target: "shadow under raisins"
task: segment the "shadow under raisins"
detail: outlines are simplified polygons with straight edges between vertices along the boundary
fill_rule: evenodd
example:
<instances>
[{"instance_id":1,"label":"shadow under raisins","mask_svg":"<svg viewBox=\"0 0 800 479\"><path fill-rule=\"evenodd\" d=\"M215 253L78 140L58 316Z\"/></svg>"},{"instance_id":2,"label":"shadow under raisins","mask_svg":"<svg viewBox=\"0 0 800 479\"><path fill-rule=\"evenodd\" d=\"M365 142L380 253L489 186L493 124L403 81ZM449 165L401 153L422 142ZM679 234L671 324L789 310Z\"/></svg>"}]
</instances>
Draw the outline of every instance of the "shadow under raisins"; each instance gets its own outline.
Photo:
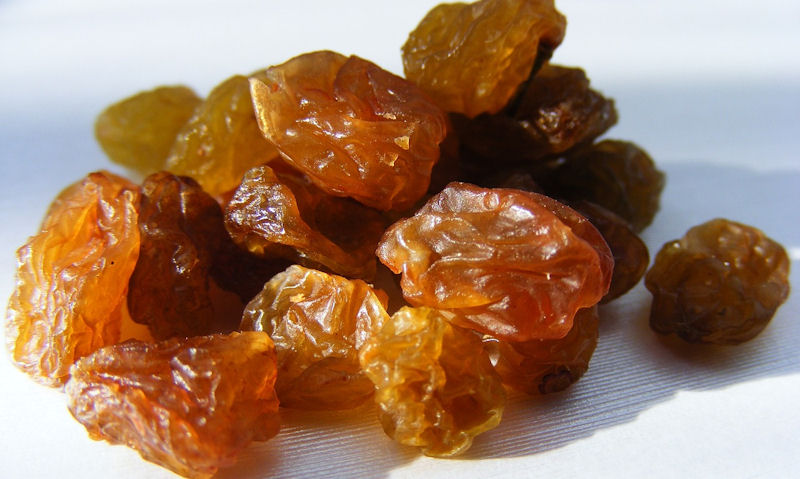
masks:
<instances>
[{"instance_id":1,"label":"shadow under raisins","mask_svg":"<svg viewBox=\"0 0 800 479\"><path fill-rule=\"evenodd\" d=\"M800 324L795 317L800 308L800 298L791 294L764 332L749 342L732 347L691 345L671 337L661 337L650 330L648 322L651 297L641 283L635 289L616 301L601 307L600 341L587 374L568 391L547 397L529 397L515 393L511 393L502 423L496 429L478 437L470 450L462 458L469 459L516 457L540 453L558 448L592 435L597 431L633 421L643 412L672 398L681 390L711 390L766 377L786 375L800 371ZM681 236L689 227L716 217L725 217L759 227L791 251L800 246L800 229L797 221L786 216L800 201L800 172L760 172L700 163L662 164L669 177L659 216L644 235L653 257L663 243ZM794 256L790 281L800 285L800 265ZM769 208L782 208L787 214L777 214Z\"/></svg>"}]
</instances>

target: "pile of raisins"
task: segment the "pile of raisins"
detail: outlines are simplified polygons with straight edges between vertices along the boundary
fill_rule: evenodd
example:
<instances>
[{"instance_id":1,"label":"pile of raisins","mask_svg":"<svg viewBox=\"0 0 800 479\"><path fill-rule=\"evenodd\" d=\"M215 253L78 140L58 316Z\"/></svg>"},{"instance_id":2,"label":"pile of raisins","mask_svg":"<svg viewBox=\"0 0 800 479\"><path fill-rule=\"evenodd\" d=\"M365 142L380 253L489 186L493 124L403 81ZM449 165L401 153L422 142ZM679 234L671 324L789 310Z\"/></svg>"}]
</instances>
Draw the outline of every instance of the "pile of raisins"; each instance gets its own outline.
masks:
<instances>
[{"instance_id":1,"label":"pile of raisins","mask_svg":"<svg viewBox=\"0 0 800 479\"><path fill-rule=\"evenodd\" d=\"M583 70L550 64L550 57L563 39L566 22L551 0L481 0L473 4L442 4L429 12L403 45L404 79L364 59L328 51L307 53L261 71L229 78L202 100L186 87L163 87L140 93L109 107L97 118L96 137L111 160L145 177L141 185L107 172L96 172L64 190L50 206L39 233L18 250L17 286L8 306L7 341L13 362L38 382L65 389L70 411L94 438L132 446L146 459L188 477L209 477L230 464L252 440L268 440L279 431L279 406L312 410L349 409L373 401L386 434L431 456L450 456L467 450L475 436L500 424L508 387L533 395L562 391L585 374L598 339L598 305L619 297L638 283L649 265L649 252L637 235L654 220L665 178L645 151L629 141L597 139L618 121L614 102L591 88ZM651 324L657 333L674 333L691 342L735 344L758 335L788 294L788 258L782 247L753 228L721 219L696 228L660 251L645 281L654 296Z\"/></svg>"}]
</instances>

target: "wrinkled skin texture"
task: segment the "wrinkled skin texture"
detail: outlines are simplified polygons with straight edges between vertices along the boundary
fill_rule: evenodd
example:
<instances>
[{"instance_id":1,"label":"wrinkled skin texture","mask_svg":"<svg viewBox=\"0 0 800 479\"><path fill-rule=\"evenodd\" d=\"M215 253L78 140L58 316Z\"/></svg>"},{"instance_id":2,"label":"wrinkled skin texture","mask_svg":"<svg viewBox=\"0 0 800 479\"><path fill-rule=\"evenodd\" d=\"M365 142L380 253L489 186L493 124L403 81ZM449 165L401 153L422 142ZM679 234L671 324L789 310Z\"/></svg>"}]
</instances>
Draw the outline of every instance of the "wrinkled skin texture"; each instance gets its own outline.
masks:
<instances>
[{"instance_id":1,"label":"wrinkled skin texture","mask_svg":"<svg viewBox=\"0 0 800 479\"><path fill-rule=\"evenodd\" d=\"M414 308L404 307L394 314L378 333L366 342L359 355L362 367L375 386L375 397L380 421L386 433L400 444L420 447L423 453L430 456L452 456L466 451L472 443L474 437L495 427L500 421L505 404L505 393L500 379L494 370L478 336L473 332L451 324L446 320L447 313L428 308Z\"/></svg>"},{"instance_id":2,"label":"wrinkled skin texture","mask_svg":"<svg viewBox=\"0 0 800 479\"><path fill-rule=\"evenodd\" d=\"M597 204L617 214L630 223L636 232L640 232L651 223L660 206L660 196L665 184L665 175L657 169L653 161L647 153L633 143L616 140L604 140L588 148L569 154L561 165L542 182L549 194L571 200L587 200Z\"/></svg>"},{"instance_id":3,"label":"wrinkled skin texture","mask_svg":"<svg viewBox=\"0 0 800 479\"><path fill-rule=\"evenodd\" d=\"M650 320L651 329L661 334L674 334L691 343L737 344L750 340L765 328L778 308L787 298L790 288L788 280L790 261L783 247L753 227L723 219L716 219L691 228L683 238L665 244L658 253L651 268L645 277L645 285L653 295Z\"/></svg>"},{"instance_id":4,"label":"wrinkled skin texture","mask_svg":"<svg viewBox=\"0 0 800 479\"><path fill-rule=\"evenodd\" d=\"M403 63L406 78L418 85L446 111L460 113L470 118L482 113L496 113L506 105L531 72L538 57L548 58L563 39L567 20L556 10L552 0L483 0L469 4L464 3L442 4L434 7L411 33L403 48Z\"/></svg>"},{"instance_id":5,"label":"wrinkled skin texture","mask_svg":"<svg viewBox=\"0 0 800 479\"><path fill-rule=\"evenodd\" d=\"M168 157L166 169L178 175L190 176L200 183L206 192L216 197L236 188L245 172L251 168L266 163L279 155L274 147L263 138L256 121L251 98L248 77L236 75L223 82L213 90L180 132Z\"/></svg>"},{"instance_id":6,"label":"wrinkled skin texture","mask_svg":"<svg viewBox=\"0 0 800 479\"><path fill-rule=\"evenodd\" d=\"M455 312L455 323L509 341L561 338L569 332L576 310L596 304L608 290L613 268L613 257L600 233L584 218L569 208L545 196L513 189L486 189L463 183L452 183L439 194L430 199L413 217L397 222L386 231L377 251L379 259L396 274L402 273L401 285L404 297L410 304L434 307Z\"/></svg>"},{"instance_id":7,"label":"wrinkled skin texture","mask_svg":"<svg viewBox=\"0 0 800 479\"><path fill-rule=\"evenodd\" d=\"M247 305L242 320L241 329L267 332L275 343L278 363L278 376L276 390L282 406L305 409L346 409L355 407L372 398L373 384L363 373L358 361L357 351L369 337L389 319L383 305L370 286L360 280L352 280L297 266L292 266L266 283L263 290Z\"/></svg>"},{"instance_id":8,"label":"wrinkled skin texture","mask_svg":"<svg viewBox=\"0 0 800 479\"><path fill-rule=\"evenodd\" d=\"M249 170L226 208L226 226L235 242L252 253L261 256L276 254L310 267L325 269L347 277L371 278L375 272L374 251L385 225L379 213L349 199L330 196L314 186L304 176L279 165L274 169L265 165Z\"/></svg>"},{"instance_id":9,"label":"wrinkled skin texture","mask_svg":"<svg viewBox=\"0 0 800 479\"><path fill-rule=\"evenodd\" d=\"M142 186L142 196L139 218L141 242L139 258L130 281L128 304L132 319L147 326L155 339L164 339L176 336L194 336L233 331L238 325L242 309L230 311L215 305L210 290L212 281L210 272L224 243L231 241L224 226L222 210L214 199L203 191L193 179L160 172L147 177Z\"/></svg>"},{"instance_id":10,"label":"wrinkled skin texture","mask_svg":"<svg viewBox=\"0 0 800 479\"><path fill-rule=\"evenodd\" d=\"M138 451L143 458L190 478L209 478L220 468L233 465L239 452L253 440L264 441L274 436L279 430L278 401L275 395L276 362L274 347L268 335L258 332L246 332L188 338L177 338L157 343L130 341L101 349L76 363L72 370L72 377L65 387L70 412L87 430L92 438L126 445Z\"/></svg>"},{"instance_id":11,"label":"wrinkled skin texture","mask_svg":"<svg viewBox=\"0 0 800 479\"><path fill-rule=\"evenodd\" d=\"M518 343L511 343L490 338L485 338L486 347L498 358L495 367L504 383L518 390L532 395L547 394L562 391L579 380L588 369L589 362L597 345L599 324L597 306L590 308L582 309L576 314L572 329L564 338L549 340L535 340Z\"/></svg>"},{"instance_id":12,"label":"wrinkled skin texture","mask_svg":"<svg viewBox=\"0 0 800 479\"><path fill-rule=\"evenodd\" d=\"M614 257L614 269L609 290L600 303L606 303L621 296L634 287L644 275L649 264L649 253L646 245L633 230L625 220L603 207L587 201L578 201L571 206L588 219L598 230L602 234Z\"/></svg>"},{"instance_id":13,"label":"wrinkled skin texture","mask_svg":"<svg viewBox=\"0 0 800 479\"><path fill-rule=\"evenodd\" d=\"M184 86L163 86L151 90L142 92L107 107L98 117L95 124L95 136L103 149L112 161L127 167L143 175L148 175L164 169L167 157L178 133L202 101L192 90Z\"/></svg>"},{"instance_id":14,"label":"wrinkled skin texture","mask_svg":"<svg viewBox=\"0 0 800 479\"><path fill-rule=\"evenodd\" d=\"M590 89L588 79L582 69L557 66L548 64L542 67L527 84L513 105L493 115L481 115L473 119L458 115L452 115L453 124L462 142L480 155L495 162L532 162L550 156L563 153L577 145L589 143L616 123L617 115L613 101Z\"/></svg>"},{"instance_id":15,"label":"wrinkled skin texture","mask_svg":"<svg viewBox=\"0 0 800 479\"><path fill-rule=\"evenodd\" d=\"M431 169L439 157L439 144L446 135L446 119L444 113L413 84L355 56L346 57L334 52L322 51L298 56L281 65L270 68L252 80L252 93L259 125L267 138L274 143L286 161L309 177L314 184L331 195L351 197L366 205L383 211L407 209L426 192L430 179Z\"/></svg>"},{"instance_id":16,"label":"wrinkled skin texture","mask_svg":"<svg viewBox=\"0 0 800 479\"><path fill-rule=\"evenodd\" d=\"M6 339L13 363L43 385L60 386L68 377L70 367L74 361L102 347L119 341L128 283L138 256L139 246L139 231L137 225L139 193L137 186L124 179L106 172L96 172L64 190L53 202L38 233L17 251L17 268L16 287L9 301L7 312Z\"/></svg>"}]
</instances>

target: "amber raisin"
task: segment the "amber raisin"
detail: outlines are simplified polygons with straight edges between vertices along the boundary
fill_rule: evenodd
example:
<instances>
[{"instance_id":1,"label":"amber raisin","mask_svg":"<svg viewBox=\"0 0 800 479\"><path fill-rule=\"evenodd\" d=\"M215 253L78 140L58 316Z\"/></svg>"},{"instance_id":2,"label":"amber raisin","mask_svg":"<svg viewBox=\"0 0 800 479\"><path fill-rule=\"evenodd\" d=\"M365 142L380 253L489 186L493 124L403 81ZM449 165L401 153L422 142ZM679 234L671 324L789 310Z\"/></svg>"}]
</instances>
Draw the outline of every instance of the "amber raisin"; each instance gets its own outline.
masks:
<instances>
[{"instance_id":1,"label":"amber raisin","mask_svg":"<svg viewBox=\"0 0 800 479\"><path fill-rule=\"evenodd\" d=\"M362 366L376 388L375 399L380 420L386 433L400 444L420 447L424 454L432 456L450 456L463 452L469 448L475 436L496 426L500 421L505 403L505 393L500 378L494 370L477 334L452 324L445 317L451 314L428 308L414 308L404 307L394 314L377 333L366 341L359 355Z\"/></svg>"},{"instance_id":2,"label":"amber raisin","mask_svg":"<svg viewBox=\"0 0 800 479\"><path fill-rule=\"evenodd\" d=\"M273 437L279 430L278 401L275 395L276 362L274 346L267 334L258 331L232 334L170 339L159 343L130 341L103 348L77 362L72 369L72 377L66 385L69 410L78 421L85 426L92 438L126 445L136 450L146 459L187 477L209 479L219 468L231 466L239 453L253 440L263 441Z\"/></svg>"},{"instance_id":3,"label":"amber raisin","mask_svg":"<svg viewBox=\"0 0 800 479\"><path fill-rule=\"evenodd\" d=\"M368 206L383 210L408 208L426 192L430 179L431 169L439 157L439 144L446 135L446 120L443 112L413 84L382 69L370 62L354 56L346 57L334 52L322 51L298 56L279 66L272 67L252 80L252 91L259 124L265 136L275 144L288 163L305 174L320 188L332 195L351 197Z\"/></svg>"},{"instance_id":4,"label":"amber raisin","mask_svg":"<svg viewBox=\"0 0 800 479\"><path fill-rule=\"evenodd\" d=\"M236 243L257 255L280 255L310 267L323 268L344 276L370 278L375 274L374 250L385 226L380 214L350 199L331 196L316 188L305 176L285 168L275 169L265 165L248 171L226 209L226 226Z\"/></svg>"},{"instance_id":5,"label":"amber raisin","mask_svg":"<svg viewBox=\"0 0 800 479\"><path fill-rule=\"evenodd\" d=\"M168 157L166 169L176 174L190 176L199 182L205 191L216 197L236 188L245 172L251 168L267 162L279 155L274 147L263 138L256 121L251 97L248 77L236 75L223 82L214 89L179 133Z\"/></svg>"},{"instance_id":6,"label":"amber raisin","mask_svg":"<svg viewBox=\"0 0 800 479\"><path fill-rule=\"evenodd\" d=\"M397 222L386 231L377 251L378 257L395 273L402 273L401 287L408 303L453 311L458 324L510 341L560 338L567 334L578 309L595 305L607 291L613 268L613 259L602 236L588 221L573 210L545 196L513 189L486 189L463 183L452 183L431 199L413 217Z\"/></svg>"},{"instance_id":7,"label":"amber raisin","mask_svg":"<svg viewBox=\"0 0 800 479\"><path fill-rule=\"evenodd\" d=\"M139 195L138 187L125 179L106 172L97 172L64 190L53 202L42 224L41 230L17 251L16 287L9 301L7 314L6 339L12 362L39 382L52 386L59 386L66 380L73 362L101 347L118 342L123 319L128 282L137 259L139 248L139 232L137 224Z\"/></svg>"},{"instance_id":8,"label":"amber raisin","mask_svg":"<svg viewBox=\"0 0 800 479\"><path fill-rule=\"evenodd\" d=\"M552 0L483 0L471 4L463 3L442 4L433 8L410 34L403 48L403 63L406 77L417 84L448 112L462 113L470 117L486 112L495 113L505 106L523 82L530 74L538 57L548 58L564 38L566 19L556 10Z\"/></svg>"},{"instance_id":9,"label":"amber raisin","mask_svg":"<svg viewBox=\"0 0 800 479\"><path fill-rule=\"evenodd\" d=\"M98 117L95 124L95 136L103 149L112 161L127 167L143 175L147 175L164 169L167 157L178 133L202 101L192 90L184 86L165 86L139 93L107 107Z\"/></svg>"},{"instance_id":10,"label":"amber raisin","mask_svg":"<svg viewBox=\"0 0 800 479\"><path fill-rule=\"evenodd\" d=\"M242 330L254 330L267 332L275 343L279 370L276 390L282 406L306 409L345 409L359 406L373 395L373 385L363 373L358 362L357 351L362 345L388 318L383 305L370 286L360 280L352 280L299 266L292 266L269 281L261 292L246 307L241 326Z\"/></svg>"},{"instance_id":11,"label":"amber raisin","mask_svg":"<svg viewBox=\"0 0 800 479\"><path fill-rule=\"evenodd\" d=\"M617 116L613 101L605 98L597 92L589 88L589 80L581 69L546 65L526 84L512 110L508 108L495 114L485 114L472 119L459 115L452 115L452 120L461 140L465 145L493 163L530 162L566 152L577 145L589 143L616 123Z\"/></svg>"},{"instance_id":12,"label":"amber raisin","mask_svg":"<svg viewBox=\"0 0 800 479\"><path fill-rule=\"evenodd\" d=\"M552 393L562 391L580 379L587 370L589 363L597 344L599 320L596 307L581 309L575 316L573 326L564 338L545 340L534 340L516 343L507 342L488 337L484 339L488 348L497 359L495 367L505 384L523 392L534 395Z\"/></svg>"},{"instance_id":13,"label":"amber raisin","mask_svg":"<svg viewBox=\"0 0 800 479\"><path fill-rule=\"evenodd\" d=\"M691 343L738 344L752 339L766 327L777 309L789 295L789 258L783 247L756 228L724 219L716 219L691 228L682 239L666 243L659 252L645 278L645 285L653 295L650 319L650 328L661 334L675 334Z\"/></svg>"}]
</instances>

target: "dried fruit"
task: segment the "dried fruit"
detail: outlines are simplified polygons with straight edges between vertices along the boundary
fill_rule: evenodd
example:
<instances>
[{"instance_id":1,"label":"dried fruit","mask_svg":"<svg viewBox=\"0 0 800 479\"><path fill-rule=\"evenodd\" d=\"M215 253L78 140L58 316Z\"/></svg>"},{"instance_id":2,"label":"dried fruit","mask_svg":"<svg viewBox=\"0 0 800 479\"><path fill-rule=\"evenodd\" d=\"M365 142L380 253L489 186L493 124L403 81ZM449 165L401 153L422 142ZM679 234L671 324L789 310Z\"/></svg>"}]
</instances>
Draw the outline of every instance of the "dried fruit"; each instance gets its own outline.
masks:
<instances>
[{"instance_id":1,"label":"dried fruit","mask_svg":"<svg viewBox=\"0 0 800 479\"><path fill-rule=\"evenodd\" d=\"M222 210L214 199L203 191L193 179L160 172L147 177L142 186L142 197L139 219L141 242L139 258L130 280L128 303L132 320L147 325L154 338L161 339L177 336L194 336L233 331L238 325L242 309L229 311L214 304L210 290L212 281L210 272L224 243L231 241L225 229Z\"/></svg>"},{"instance_id":2,"label":"dried fruit","mask_svg":"<svg viewBox=\"0 0 800 479\"><path fill-rule=\"evenodd\" d=\"M439 157L438 146L446 134L446 120L443 112L426 97L415 85L382 69L370 62L354 56L346 57L334 52L322 51L298 56L281 65L270 68L252 80L252 93L259 124L265 136L276 145L287 162L306 175L317 186L329 194L337 196L349 196L366 205L381 210L404 210L412 205L427 191L432 167Z\"/></svg>"},{"instance_id":3,"label":"dried fruit","mask_svg":"<svg viewBox=\"0 0 800 479\"><path fill-rule=\"evenodd\" d=\"M587 370L591 358L597 344L599 320L596 306L579 310L574 319L573 326L564 338L513 343L488 338L484 340L488 348L497 359L495 367L504 383L518 390L532 395L552 393L562 391L580 379Z\"/></svg>"},{"instance_id":4,"label":"dried fruit","mask_svg":"<svg viewBox=\"0 0 800 479\"><path fill-rule=\"evenodd\" d=\"M95 136L103 149L112 161L127 167L143 175L147 175L164 169L167 157L178 133L202 101L192 90L184 86L162 86L149 91L142 92L107 107L98 117L95 124Z\"/></svg>"},{"instance_id":5,"label":"dried fruit","mask_svg":"<svg viewBox=\"0 0 800 479\"><path fill-rule=\"evenodd\" d=\"M12 361L37 381L52 386L59 386L66 380L73 362L99 348L119 341L128 284L139 251L139 233L137 225L138 187L124 179L106 172L97 172L64 190L53 202L41 226L41 231L18 250L16 287L9 301L7 313L6 338Z\"/></svg>"},{"instance_id":6,"label":"dried fruit","mask_svg":"<svg viewBox=\"0 0 800 479\"><path fill-rule=\"evenodd\" d=\"M581 201L571 204L575 209L589 220L598 230L602 234L614 257L614 268L609 290L600 303L606 303L623 295L637 284L644 275L649 263L649 253L647 247L626 221L610 211L596 204L586 201Z\"/></svg>"},{"instance_id":7,"label":"dried fruit","mask_svg":"<svg viewBox=\"0 0 800 479\"><path fill-rule=\"evenodd\" d=\"M513 189L486 189L462 183L452 183L430 200L413 217L397 222L386 231L377 251L379 259L396 274L402 272L401 284L404 296L409 303L454 311L456 323L508 341L561 338L571 329L573 316L580 308L592 306L607 292L613 267L611 253L599 232L584 218L569 208L545 196Z\"/></svg>"},{"instance_id":8,"label":"dried fruit","mask_svg":"<svg viewBox=\"0 0 800 479\"><path fill-rule=\"evenodd\" d=\"M173 146L166 164L169 171L179 175L191 176L200 183L205 191L216 197L236 188L245 172L251 168L266 163L279 155L274 147L264 139L258 127L253 109L248 77L236 75L223 82L213 90L180 132Z\"/></svg>"},{"instance_id":9,"label":"dried fruit","mask_svg":"<svg viewBox=\"0 0 800 479\"><path fill-rule=\"evenodd\" d=\"M615 140L604 140L588 148L579 150L568 155L563 162L546 180L542 182L549 194L571 200L587 200L597 204L619 215L631 224L636 232L640 232L651 223L659 208L660 196L665 184L664 174L657 169L653 161L646 152L633 143Z\"/></svg>"},{"instance_id":10,"label":"dried fruit","mask_svg":"<svg viewBox=\"0 0 800 479\"><path fill-rule=\"evenodd\" d=\"M254 330L267 332L275 343L279 371L276 390L282 406L306 409L345 409L359 406L373 395L373 385L363 373L358 361L357 351L368 338L389 319L384 307L369 285L359 280L352 280L297 266L292 266L264 284L264 289L246 307L241 326L242 330Z\"/></svg>"},{"instance_id":11,"label":"dried fruit","mask_svg":"<svg viewBox=\"0 0 800 479\"><path fill-rule=\"evenodd\" d=\"M394 314L377 333L366 341L359 355L362 366L376 388L375 397L380 420L386 433L401 444L421 447L423 453L430 456L448 456L460 453L469 448L475 436L496 426L500 421L505 403L505 391L482 346L479 336L472 332L449 323L447 317L452 314L428 308L414 308L404 307Z\"/></svg>"},{"instance_id":12,"label":"dried fruit","mask_svg":"<svg viewBox=\"0 0 800 479\"><path fill-rule=\"evenodd\" d=\"M652 267L645 277L645 285L653 295L650 320L651 329L661 334L675 333L684 340L694 343L738 344L754 338L766 327L777 309L789 295L789 258L783 247L756 228L724 219L715 219L690 229L683 238L665 244L658 253Z\"/></svg>"},{"instance_id":13,"label":"dried fruit","mask_svg":"<svg viewBox=\"0 0 800 479\"><path fill-rule=\"evenodd\" d=\"M69 410L78 421L85 426L92 438L126 445L136 450L146 459L187 477L208 479L220 468L232 465L238 453L253 440L264 441L277 434L279 427L278 402L273 387L276 376L275 350L269 336L259 331L187 338L176 338L155 344L136 341L130 341L101 349L77 362L72 369L72 377L66 386Z\"/></svg>"},{"instance_id":14,"label":"dried fruit","mask_svg":"<svg viewBox=\"0 0 800 479\"><path fill-rule=\"evenodd\" d=\"M448 112L456 112L472 117L485 112L496 113L506 105L526 78L530 75L535 63L548 58L564 38L566 19L556 10L552 0L483 0L469 4L464 3L442 4L434 7L411 33L403 48L403 61L406 78L417 84Z\"/></svg>"},{"instance_id":15,"label":"dried fruit","mask_svg":"<svg viewBox=\"0 0 800 479\"><path fill-rule=\"evenodd\" d=\"M352 200L328 195L311 184L306 177L278 164L275 170L265 165L248 171L226 208L226 227L236 243L259 256L278 255L297 261L306 266L323 268L344 276L370 278L375 274L374 250L385 226L380 214Z\"/></svg>"},{"instance_id":16,"label":"dried fruit","mask_svg":"<svg viewBox=\"0 0 800 479\"><path fill-rule=\"evenodd\" d=\"M577 145L589 143L616 123L617 115L613 101L605 98L597 92L589 88L589 81L582 69L557 66L547 64L526 85L513 105L493 115L483 114L472 119L459 115L451 115L453 124L462 142L483 157L491 160L492 165L498 162L529 162L565 152Z\"/></svg>"}]
</instances>

